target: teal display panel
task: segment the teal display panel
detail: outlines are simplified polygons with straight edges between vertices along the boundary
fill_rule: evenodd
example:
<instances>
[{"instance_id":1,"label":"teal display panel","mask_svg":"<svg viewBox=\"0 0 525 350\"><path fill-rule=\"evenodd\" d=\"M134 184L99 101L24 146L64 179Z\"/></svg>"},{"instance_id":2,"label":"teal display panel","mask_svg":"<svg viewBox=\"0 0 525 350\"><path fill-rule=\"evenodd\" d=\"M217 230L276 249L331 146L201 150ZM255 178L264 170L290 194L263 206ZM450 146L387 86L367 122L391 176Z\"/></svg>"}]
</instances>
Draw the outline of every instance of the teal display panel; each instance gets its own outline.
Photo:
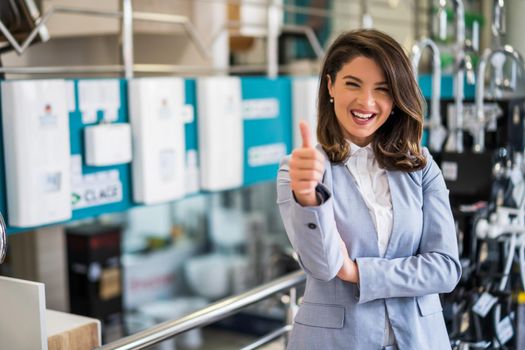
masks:
<instances>
[{"instance_id":1,"label":"teal display panel","mask_svg":"<svg viewBox=\"0 0 525 350\"><path fill-rule=\"evenodd\" d=\"M262 77L242 78L244 141L244 186L269 181L274 181L281 158L292 151L292 127L291 80L287 78L269 79ZM96 118L87 122L82 116L79 86L83 81L93 81L97 79L70 80L74 88L74 107L69 114L70 128L70 143L72 159L78 164L77 178L72 187L72 197L73 209L71 221L95 217L106 214L125 211L140 205L133 202L131 164L99 167L90 166L85 163L84 129L99 122L104 119L106 111L102 108L96 110ZM193 119L185 124L186 150L198 151L198 116L196 90L196 81L192 79L185 79L185 104L193 107ZM120 106L116 114L116 123L129 123L127 80L117 79L119 90ZM0 212L8 219L6 198L5 169L3 142L0 142ZM34 229L37 227L28 227L20 228L8 227L8 234ZM48 225L60 224L56 222ZM0 133L2 128L0 123Z\"/></svg>"},{"instance_id":2,"label":"teal display panel","mask_svg":"<svg viewBox=\"0 0 525 350\"><path fill-rule=\"evenodd\" d=\"M194 114L193 112L194 117L192 121L185 124L185 139L186 151L191 150L198 151L198 133L197 116L196 89L196 81L193 79L185 79L185 104L193 107Z\"/></svg>"},{"instance_id":3,"label":"teal display panel","mask_svg":"<svg viewBox=\"0 0 525 350\"><path fill-rule=\"evenodd\" d=\"M453 85L453 75L442 75L441 80L441 87L440 100L454 100ZM423 95L426 100L430 103L432 92L432 76L429 74L418 75L418 83ZM475 97L475 85L468 84L468 83L465 79L464 88L464 100L473 100ZM428 141L429 133L427 129L423 130L422 143L423 146L428 146ZM427 113L428 114L430 110L430 105L428 104Z\"/></svg>"},{"instance_id":4,"label":"teal display panel","mask_svg":"<svg viewBox=\"0 0 525 350\"><path fill-rule=\"evenodd\" d=\"M453 86L453 75L442 75L441 82L441 99L454 99ZM429 101L431 97L432 87L432 76L429 74L422 74L418 76L418 82L423 95ZM464 88L464 93L465 99L474 99L475 95L475 85L468 84L468 83L465 79Z\"/></svg>"},{"instance_id":5,"label":"teal display panel","mask_svg":"<svg viewBox=\"0 0 525 350\"><path fill-rule=\"evenodd\" d=\"M96 120L86 123L83 120L80 102L79 83L86 80L71 80L74 87L74 110L69 113L70 129L70 143L72 159L80 163L82 179L93 183L79 186L78 181L72 188L72 202L74 206L71 221L94 217L105 214L125 211L140 205L133 202L132 191L132 182L131 164L125 164L113 166L96 167L85 164L84 128L95 124L104 119L105 113L103 109L97 109L96 114ZM186 79L185 84L185 104L192 106L194 111L192 120L185 124L186 150L198 151L197 113L196 98L196 84L194 79ZM120 103L115 122L120 123L129 122L127 80L118 80ZM3 142L0 142L0 211L7 221L7 212L4 155ZM26 227L22 228L8 227L9 234L30 230L37 227ZM76 207L79 201L84 201L83 207ZM0 135L3 135L1 122L0 124ZM99 203L104 201L111 202L104 204ZM49 225L55 225L60 223L52 223ZM109 182L108 177L112 178Z\"/></svg>"},{"instance_id":6,"label":"teal display panel","mask_svg":"<svg viewBox=\"0 0 525 350\"><path fill-rule=\"evenodd\" d=\"M131 188L131 163L112 166L97 167L86 165L85 160L84 129L91 125L95 125L104 119L106 112L100 108L96 110L97 120L93 122L84 123L79 98L79 84L82 80L75 80L75 110L70 113L70 145L72 158L81 162L81 178L73 182L72 191L73 214L72 221L126 210L133 206ZM127 80L118 80L120 103L115 123L129 123L127 92Z\"/></svg>"},{"instance_id":7,"label":"teal display panel","mask_svg":"<svg viewBox=\"0 0 525 350\"><path fill-rule=\"evenodd\" d=\"M287 78L270 79L262 77L249 77L241 79L243 106L244 132L244 179L243 184L246 186L258 183L275 180L281 158L291 152L292 140L291 80Z\"/></svg>"},{"instance_id":8,"label":"teal display panel","mask_svg":"<svg viewBox=\"0 0 525 350\"><path fill-rule=\"evenodd\" d=\"M104 118L105 111L101 109L96 110L96 119L89 123L84 123L79 106L79 83L83 80L68 80L74 87L74 109L69 112L70 134L70 150L72 158L78 160L80 167L78 175L87 183L79 182L79 177L72 186L72 200L73 208L71 221L78 220L126 210L133 206L131 192L131 168L129 164L101 167L86 166L84 159L84 127L94 125ZM127 84L125 80L117 80L119 90L120 108L118 109L115 122L119 123L128 122ZM3 142L0 142L0 182L1 186L0 205L0 211L8 221L8 216L6 199L5 168ZM17 228L8 226L8 234L26 231L38 227L29 227ZM81 207L76 207L81 197L84 203ZM119 189L115 188L114 184L120 184ZM110 173L113 178L108 182ZM111 198L118 194L118 199ZM48 225L55 225L60 223L56 222ZM97 79L89 79L94 82Z\"/></svg>"}]
</instances>

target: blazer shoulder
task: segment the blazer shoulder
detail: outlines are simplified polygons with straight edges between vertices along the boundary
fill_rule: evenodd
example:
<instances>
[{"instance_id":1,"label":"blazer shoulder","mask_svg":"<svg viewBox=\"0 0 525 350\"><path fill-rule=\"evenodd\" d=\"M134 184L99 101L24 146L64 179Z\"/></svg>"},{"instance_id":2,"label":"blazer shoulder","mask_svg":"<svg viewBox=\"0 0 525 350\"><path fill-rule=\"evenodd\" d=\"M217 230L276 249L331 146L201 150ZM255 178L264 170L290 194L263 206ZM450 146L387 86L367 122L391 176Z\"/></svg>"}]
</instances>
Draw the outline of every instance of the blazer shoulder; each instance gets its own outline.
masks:
<instances>
[{"instance_id":1,"label":"blazer shoulder","mask_svg":"<svg viewBox=\"0 0 525 350\"><path fill-rule=\"evenodd\" d=\"M439 174L440 171L432 156L427 147L422 147L422 154L426 159L426 163L425 167L421 169L416 171L408 172L408 174L412 181L420 187L424 187L426 183L428 183L429 178L433 178L436 174L436 170Z\"/></svg>"},{"instance_id":2,"label":"blazer shoulder","mask_svg":"<svg viewBox=\"0 0 525 350\"><path fill-rule=\"evenodd\" d=\"M446 187L442 173L440 168L433 158L427 147L423 147L422 151L427 161L426 165L421 171L421 183L424 191L431 191L435 190L446 189Z\"/></svg>"}]
</instances>

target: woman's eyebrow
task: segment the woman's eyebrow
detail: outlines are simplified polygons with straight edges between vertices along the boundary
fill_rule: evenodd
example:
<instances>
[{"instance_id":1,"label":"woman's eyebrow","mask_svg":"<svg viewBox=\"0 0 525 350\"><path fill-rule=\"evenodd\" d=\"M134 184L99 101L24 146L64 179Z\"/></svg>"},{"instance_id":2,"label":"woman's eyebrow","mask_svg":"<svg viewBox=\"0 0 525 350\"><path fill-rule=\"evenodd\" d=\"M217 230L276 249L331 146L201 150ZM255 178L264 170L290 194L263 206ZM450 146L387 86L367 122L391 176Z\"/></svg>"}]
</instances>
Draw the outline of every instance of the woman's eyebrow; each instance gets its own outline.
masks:
<instances>
[{"instance_id":1,"label":"woman's eyebrow","mask_svg":"<svg viewBox=\"0 0 525 350\"><path fill-rule=\"evenodd\" d=\"M357 81L358 82L362 83L362 80L359 78L351 75L347 75L342 78L344 79L352 79Z\"/></svg>"},{"instance_id":2,"label":"woman's eyebrow","mask_svg":"<svg viewBox=\"0 0 525 350\"><path fill-rule=\"evenodd\" d=\"M351 79L356 81L360 83L364 82L359 78L355 76L351 75L346 75L341 79ZM388 87L388 83L386 81L383 81L375 83L375 85L387 85Z\"/></svg>"}]
</instances>

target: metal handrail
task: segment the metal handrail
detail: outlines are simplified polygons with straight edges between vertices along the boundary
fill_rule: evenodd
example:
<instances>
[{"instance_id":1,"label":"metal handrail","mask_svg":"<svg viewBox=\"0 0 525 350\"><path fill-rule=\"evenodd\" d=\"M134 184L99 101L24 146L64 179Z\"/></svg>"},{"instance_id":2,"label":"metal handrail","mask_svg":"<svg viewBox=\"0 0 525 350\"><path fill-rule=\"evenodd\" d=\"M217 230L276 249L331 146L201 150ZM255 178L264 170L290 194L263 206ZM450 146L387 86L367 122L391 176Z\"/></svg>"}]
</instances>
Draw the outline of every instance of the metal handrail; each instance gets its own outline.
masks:
<instances>
[{"instance_id":1,"label":"metal handrail","mask_svg":"<svg viewBox=\"0 0 525 350\"><path fill-rule=\"evenodd\" d=\"M229 297L216 302L202 309L187 315L179 319L162 323L137 333L104 345L95 350L123 350L142 349L195 328L206 326L214 322L225 318L235 313L248 306L263 300L277 293L292 289L291 295L294 295L293 289L297 286L303 284L306 279L305 273L301 270L299 270L236 296ZM285 333L283 328L272 333L264 338L266 338L276 334L282 332L279 336ZM290 305L292 308L296 305L293 296L290 301ZM286 327L286 332L290 329Z\"/></svg>"},{"instance_id":2,"label":"metal handrail","mask_svg":"<svg viewBox=\"0 0 525 350\"><path fill-rule=\"evenodd\" d=\"M223 74L258 73L264 73L267 67L261 64L247 65L238 65L227 67L195 66L185 65L154 64L133 64L133 72L144 74L168 74L194 76L197 74L215 74L219 73ZM99 66L89 65L81 65L79 66L35 66L31 67L23 66L0 67L0 73L15 74L47 75L66 74L99 74L103 73L112 74L121 74L125 72L125 65L103 65ZM279 65L278 68L280 73L290 73L293 69L288 65Z\"/></svg>"},{"instance_id":3,"label":"metal handrail","mask_svg":"<svg viewBox=\"0 0 525 350\"><path fill-rule=\"evenodd\" d=\"M241 350L253 350L259 348L259 347L268 343L273 340L278 338L284 335L292 330L292 325L286 325L272 332L252 343L240 349Z\"/></svg>"}]
</instances>

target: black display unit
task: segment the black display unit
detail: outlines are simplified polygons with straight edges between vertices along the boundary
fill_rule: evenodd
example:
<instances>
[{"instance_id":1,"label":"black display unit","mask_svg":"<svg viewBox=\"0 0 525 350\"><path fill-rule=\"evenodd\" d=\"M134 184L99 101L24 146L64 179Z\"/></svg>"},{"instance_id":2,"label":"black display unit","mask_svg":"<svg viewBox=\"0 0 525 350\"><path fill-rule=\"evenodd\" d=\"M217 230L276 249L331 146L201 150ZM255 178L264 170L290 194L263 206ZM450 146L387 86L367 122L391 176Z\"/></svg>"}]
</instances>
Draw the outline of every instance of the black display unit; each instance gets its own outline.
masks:
<instances>
[{"instance_id":1,"label":"black display unit","mask_svg":"<svg viewBox=\"0 0 525 350\"><path fill-rule=\"evenodd\" d=\"M107 341L106 331L122 327L122 294L123 289L122 284L121 249L120 244L122 230L120 226L91 224L68 228L66 232L68 266L69 288L70 311L75 314L83 315L99 319L103 325L103 336Z\"/></svg>"}]
</instances>

